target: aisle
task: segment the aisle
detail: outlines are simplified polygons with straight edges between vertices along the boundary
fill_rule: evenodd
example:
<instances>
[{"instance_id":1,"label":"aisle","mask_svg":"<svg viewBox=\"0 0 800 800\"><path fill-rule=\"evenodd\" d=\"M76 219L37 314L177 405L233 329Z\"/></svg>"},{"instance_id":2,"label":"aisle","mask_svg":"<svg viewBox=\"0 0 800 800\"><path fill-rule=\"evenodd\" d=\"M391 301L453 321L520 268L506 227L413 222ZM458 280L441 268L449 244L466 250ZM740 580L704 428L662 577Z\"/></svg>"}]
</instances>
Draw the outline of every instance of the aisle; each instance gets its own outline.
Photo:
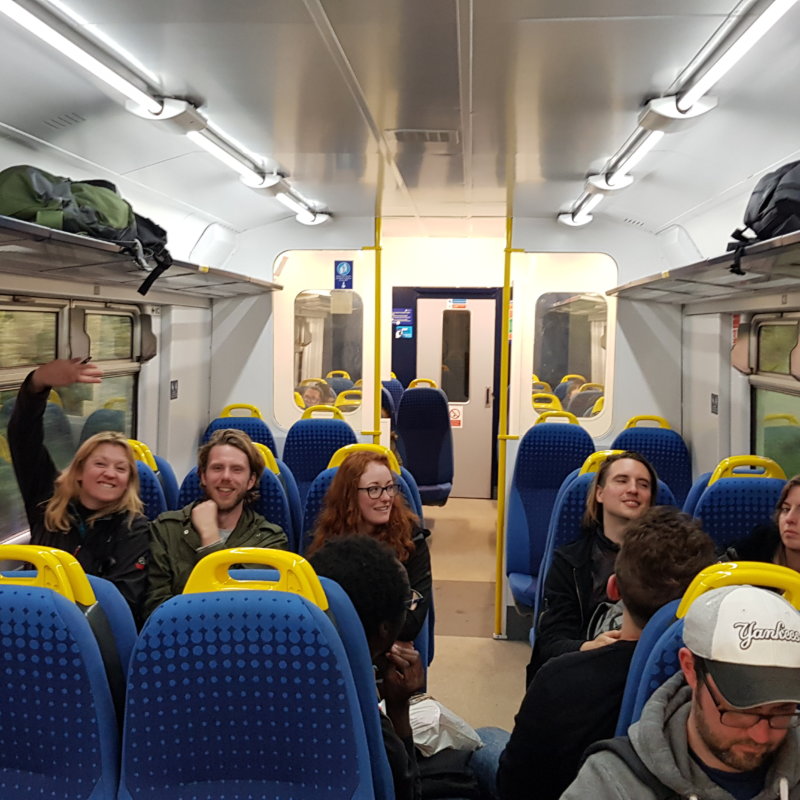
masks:
<instances>
[{"instance_id":1,"label":"aisle","mask_svg":"<svg viewBox=\"0 0 800 800\"><path fill-rule=\"evenodd\" d=\"M432 531L431 549L436 617L436 642L435 657L429 672L429 691L443 703L461 715L473 726L494 725L510 730L523 693L525 664L529 661L530 649L526 642L493 640L492 636L494 605L496 501L454 498L443 507L424 507L425 522Z\"/></svg>"}]
</instances>

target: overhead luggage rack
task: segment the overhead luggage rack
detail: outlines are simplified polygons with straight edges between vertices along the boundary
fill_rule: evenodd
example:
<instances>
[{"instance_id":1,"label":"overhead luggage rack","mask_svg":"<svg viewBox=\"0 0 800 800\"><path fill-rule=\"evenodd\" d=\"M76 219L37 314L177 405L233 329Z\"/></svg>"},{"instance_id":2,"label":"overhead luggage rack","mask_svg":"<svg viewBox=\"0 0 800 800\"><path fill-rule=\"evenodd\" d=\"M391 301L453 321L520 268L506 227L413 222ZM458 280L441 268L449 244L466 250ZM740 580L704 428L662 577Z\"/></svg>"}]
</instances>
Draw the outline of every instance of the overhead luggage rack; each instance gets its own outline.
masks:
<instances>
[{"instance_id":1,"label":"overhead luggage rack","mask_svg":"<svg viewBox=\"0 0 800 800\"><path fill-rule=\"evenodd\" d=\"M114 287L127 287L137 289L148 273L127 253L117 244L81 235L56 230L35 224L0 215L0 274L9 274L60 279ZM279 284L211 267L204 267L176 259L172 265L153 285L153 293L169 292L209 298L219 298L243 295L256 295L282 289Z\"/></svg>"},{"instance_id":2,"label":"overhead luggage rack","mask_svg":"<svg viewBox=\"0 0 800 800\"><path fill-rule=\"evenodd\" d=\"M740 261L744 275L733 274L728 270L734 261L733 252L634 281L608 290L605 294L628 300L639 300L675 304L692 304L758 294L777 294L797 290L800 285L800 231L750 245Z\"/></svg>"}]
</instances>

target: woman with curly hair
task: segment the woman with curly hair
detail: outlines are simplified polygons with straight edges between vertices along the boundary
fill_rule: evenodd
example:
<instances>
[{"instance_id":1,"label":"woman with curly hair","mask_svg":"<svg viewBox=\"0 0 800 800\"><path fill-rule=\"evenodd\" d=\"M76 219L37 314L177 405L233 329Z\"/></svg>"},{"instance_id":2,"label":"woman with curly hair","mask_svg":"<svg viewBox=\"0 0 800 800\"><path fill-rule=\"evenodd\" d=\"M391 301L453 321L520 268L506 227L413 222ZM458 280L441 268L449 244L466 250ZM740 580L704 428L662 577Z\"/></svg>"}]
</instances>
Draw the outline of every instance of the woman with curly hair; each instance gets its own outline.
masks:
<instances>
[{"instance_id":1,"label":"woman with curly hair","mask_svg":"<svg viewBox=\"0 0 800 800\"><path fill-rule=\"evenodd\" d=\"M397 482L398 476L391 472L387 456L372 452L355 452L346 457L338 469L327 492L308 553L313 554L329 541L341 536L360 534L373 537L389 546L406 569L411 588L419 599L414 609L409 611L399 637L403 641L412 641L421 629L429 608L432 589L430 557L426 539L431 533L419 526L419 520L409 508Z\"/></svg>"}]
</instances>

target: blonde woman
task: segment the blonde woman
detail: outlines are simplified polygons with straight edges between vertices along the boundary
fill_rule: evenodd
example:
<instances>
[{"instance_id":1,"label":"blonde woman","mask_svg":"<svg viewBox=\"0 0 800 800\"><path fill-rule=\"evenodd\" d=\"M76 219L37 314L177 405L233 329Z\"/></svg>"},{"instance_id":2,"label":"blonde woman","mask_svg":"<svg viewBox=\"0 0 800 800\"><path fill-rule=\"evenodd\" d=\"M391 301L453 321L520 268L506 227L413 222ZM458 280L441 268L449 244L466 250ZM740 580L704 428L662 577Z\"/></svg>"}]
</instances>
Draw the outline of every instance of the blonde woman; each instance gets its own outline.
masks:
<instances>
[{"instance_id":1,"label":"blonde woman","mask_svg":"<svg viewBox=\"0 0 800 800\"><path fill-rule=\"evenodd\" d=\"M106 578L115 584L139 620L139 610L146 586L149 551L148 521L141 513L138 474L132 452L124 435L117 432L102 432L91 437L82 444L68 466L59 474L44 444L43 419L50 389L78 383L101 383L102 372L96 365L77 359L58 359L41 366L29 374L20 389L8 427L8 435L13 464L29 523L32 544L59 548L74 555L87 573Z\"/></svg>"}]
</instances>

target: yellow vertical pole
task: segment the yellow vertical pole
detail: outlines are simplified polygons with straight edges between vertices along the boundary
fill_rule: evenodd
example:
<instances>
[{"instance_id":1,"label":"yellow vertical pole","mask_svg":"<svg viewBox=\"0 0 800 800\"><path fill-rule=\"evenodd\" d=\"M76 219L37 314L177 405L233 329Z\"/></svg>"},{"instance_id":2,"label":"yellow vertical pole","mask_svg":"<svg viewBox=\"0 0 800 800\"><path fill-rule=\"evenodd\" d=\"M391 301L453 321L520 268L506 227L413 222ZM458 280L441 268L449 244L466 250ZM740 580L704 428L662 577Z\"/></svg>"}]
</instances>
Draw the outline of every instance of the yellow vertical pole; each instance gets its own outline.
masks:
<instances>
[{"instance_id":1,"label":"yellow vertical pole","mask_svg":"<svg viewBox=\"0 0 800 800\"><path fill-rule=\"evenodd\" d=\"M373 421L372 430L363 430L362 434L372 436L374 444L380 444L381 428L381 371L381 327L382 323L381 310L382 280L382 255L381 238L382 220L381 216L376 216L374 232L375 244L371 247L364 247L363 250L375 250L375 277L374 300L374 344Z\"/></svg>"},{"instance_id":2,"label":"yellow vertical pole","mask_svg":"<svg viewBox=\"0 0 800 800\"><path fill-rule=\"evenodd\" d=\"M505 538L506 482L506 462L507 440L519 438L508 434L508 411L509 353L508 339L510 312L511 286L511 261L512 253L522 251L512 249L513 219L509 216L506 221L506 240L502 305L500 383L498 435L498 459L496 566L494 637L502 637L504 608L503 590Z\"/></svg>"}]
</instances>

